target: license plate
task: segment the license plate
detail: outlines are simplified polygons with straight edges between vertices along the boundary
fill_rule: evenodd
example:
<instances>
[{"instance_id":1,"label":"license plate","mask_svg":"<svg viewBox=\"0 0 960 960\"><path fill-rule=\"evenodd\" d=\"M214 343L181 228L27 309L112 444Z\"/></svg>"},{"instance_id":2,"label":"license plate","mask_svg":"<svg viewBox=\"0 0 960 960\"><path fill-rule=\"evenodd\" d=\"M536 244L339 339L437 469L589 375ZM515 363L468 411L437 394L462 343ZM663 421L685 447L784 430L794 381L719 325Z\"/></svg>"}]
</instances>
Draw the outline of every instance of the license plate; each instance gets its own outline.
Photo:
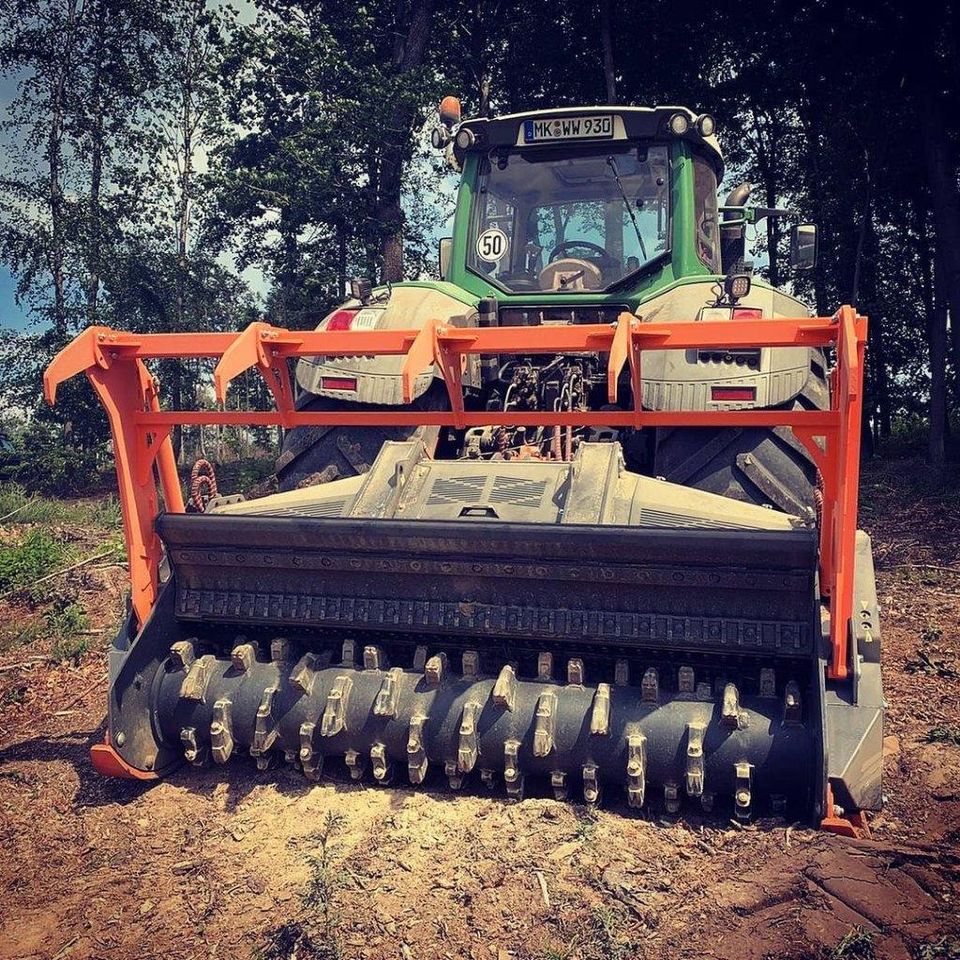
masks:
<instances>
[{"instance_id":1,"label":"license plate","mask_svg":"<svg viewBox=\"0 0 960 960\"><path fill-rule=\"evenodd\" d=\"M524 143L530 143L565 140L613 138L613 115L603 115L601 116L580 116L524 121Z\"/></svg>"}]
</instances>

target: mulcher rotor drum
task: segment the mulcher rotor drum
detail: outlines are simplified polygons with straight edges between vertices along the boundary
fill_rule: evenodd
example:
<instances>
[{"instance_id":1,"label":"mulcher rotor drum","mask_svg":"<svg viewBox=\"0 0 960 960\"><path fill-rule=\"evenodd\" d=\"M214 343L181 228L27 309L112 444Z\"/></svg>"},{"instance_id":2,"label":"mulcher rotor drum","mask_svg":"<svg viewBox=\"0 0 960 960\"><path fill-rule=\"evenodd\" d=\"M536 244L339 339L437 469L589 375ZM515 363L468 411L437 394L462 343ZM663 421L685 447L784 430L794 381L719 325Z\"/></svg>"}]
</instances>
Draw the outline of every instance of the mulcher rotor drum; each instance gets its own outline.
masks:
<instances>
[{"instance_id":1,"label":"mulcher rotor drum","mask_svg":"<svg viewBox=\"0 0 960 960\"><path fill-rule=\"evenodd\" d=\"M595 803L601 795L677 811L683 802L731 807L742 819L762 811L808 811L822 789L821 706L815 679L819 638L813 582L814 530L665 530L611 526L230 516L166 515L158 523L173 571L154 616L136 640L111 688L131 694L111 701L111 729L141 727L138 738L127 737L125 756L135 766L160 768L182 760L222 763L247 752L264 768L276 761L296 763L311 777L345 763L352 776L380 782L445 782L456 790L472 779L516 798L532 788ZM153 681L134 691L133 673L146 677L153 670ZM142 730L145 695L153 724Z\"/></svg>"}]
</instances>

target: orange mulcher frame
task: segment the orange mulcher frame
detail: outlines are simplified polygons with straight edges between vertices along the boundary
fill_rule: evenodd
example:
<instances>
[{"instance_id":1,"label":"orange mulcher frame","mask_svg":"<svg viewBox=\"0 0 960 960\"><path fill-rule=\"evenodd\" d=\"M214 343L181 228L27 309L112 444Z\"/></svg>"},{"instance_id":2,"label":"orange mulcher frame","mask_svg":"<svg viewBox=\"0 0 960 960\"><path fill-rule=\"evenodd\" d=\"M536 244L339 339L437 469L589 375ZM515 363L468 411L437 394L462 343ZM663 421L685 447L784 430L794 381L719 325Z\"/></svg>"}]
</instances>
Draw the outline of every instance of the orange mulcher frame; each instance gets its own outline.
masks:
<instances>
[{"instance_id":1,"label":"orange mulcher frame","mask_svg":"<svg viewBox=\"0 0 960 960\"><path fill-rule=\"evenodd\" d=\"M613 325L459 328L432 321L419 330L293 332L256 321L240 333L129 334L97 326L84 331L54 358L44 376L45 397L54 404L58 384L85 371L107 412L112 431L135 616L142 627L158 595L162 546L153 526L160 508L155 469L166 511L183 512L185 508L170 437L173 425L390 425L466 427L488 425L653 427L674 426L727 427L790 427L812 457L822 477L823 496L819 557L821 594L829 598L831 617L830 679L845 679L848 674L848 640L852 610L866 319L845 305L831 318L774 319L740 322L646 323L626 312ZM830 411L759 410L655 411L641 409L641 359L644 350L723 349L832 345L835 349ZM633 409L594 411L466 411L461 376L466 354L547 354L579 352L608 353L608 401L616 404L620 372L629 364ZM402 371L404 400L410 402L416 379L435 364L449 389L450 410L296 411L288 363L291 357L405 355ZM223 404L230 380L257 366L276 400L274 411L160 411L157 383L143 361L170 358L220 358L213 373L217 399Z\"/></svg>"}]
</instances>

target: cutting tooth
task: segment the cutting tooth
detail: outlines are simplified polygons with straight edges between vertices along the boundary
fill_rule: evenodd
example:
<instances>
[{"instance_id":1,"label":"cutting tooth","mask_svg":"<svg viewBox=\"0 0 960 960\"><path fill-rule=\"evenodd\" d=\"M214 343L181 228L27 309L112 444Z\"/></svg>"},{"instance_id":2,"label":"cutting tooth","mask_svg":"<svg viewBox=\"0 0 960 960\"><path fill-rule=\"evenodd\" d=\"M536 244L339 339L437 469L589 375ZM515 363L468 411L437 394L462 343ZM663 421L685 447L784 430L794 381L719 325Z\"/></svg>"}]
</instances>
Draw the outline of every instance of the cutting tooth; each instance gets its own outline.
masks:
<instances>
[{"instance_id":1,"label":"cutting tooth","mask_svg":"<svg viewBox=\"0 0 960 960\"><path fill-rule=\"evenodd\" d=\"M695 676L694 669L690 666L681 666L678 671L678 692L682 694L693 694L695 691Z\"/></svg>"},{"instance_id":2,"label":"cutting tooth","mask_svg":"<svg viewBox=\"0 0 960 960\"><path fill-rule=\"evenodd\" d=\"M735 684L731 683L727 683L724 688L722 698L722 704L721 721L725 726L732 727L739 727L741 724L741 714L739 702L739 692Z\"/></svg>"},{"instance_id":3,"label":"cutting tooth","mask_svg":"<svg viewBox=\"0 0 960 960\"><path fill-rule=\"evenodd\" d=\"M196 658L196 649L193 640L176 641L169 649L169 661L174 671L188 671L192 665Z\"/></svg>"},{"instance_id":4,"label":"cutting tooth","mask_svg":"<svg viewBox=\"0 0 960 960\"><path fill-rule=\"evenodd\" d=\"M610 731L610 713L611 691L610 685L606 683L599 683L595 692L592 704L590 727L590 734L596 736L608 736Z\"/></svg>"},{"instance_id":5,"label":"cutting tooth","mask_svg":"<svg viewBox=\"0 0 960 960\"><path fill-rule=\"evenodd\" d=\"M461 671L463 678L471 680L476 680L479 676L479 655L477 650L471 649L463 650Z\"/></svg>"},{"instance_id":6,"label":"cutting tooth","mask_svg":"<svg viewBox=\"0 0 960 960\"><path fill-rule=\"evenodd\" d=\"M736 783L734 796L735 802L735 814L738 820L749 821L752 813L752 787L753 765L747 762L739 762L735 764Z\"/></svg>"},{"instance_id":7,"label":"cutting tooth","mask_svg":"<svg viewBox=\"0 0 960 960\"><path fill-rule=\"evenodd\" d=\"M512 665L506 664L501 670L493 688L492 695L495 705L512 712L515 708L517 683L514 669Z\"/></svg>"},{"instance_id":8,"label":"cutting tooth","mask_svg":"<svg viewBox=\"0 0 960 960\"><path fill-rule=\"evenodd\" d=\"M299 727L299 741L300 745L299 756L303 771L307 778L314 781L319 780L323 765L323 755L314 749L314 738L316 726L314 722L306 721Z\"/></svg>"},{"instance_id":9,"label":"cutting tooth","mask_svg":"<svg viewBox=\"0 0 960 960\"><path fill-rule=\"evenodd\" d=\"M428 763L425 750L424 737L424 726L428 718L420 713L411 717L407 745L408 767L408 774L410 782L415 785L422 783L427 773Z\"/></svg>"},{"instance_id":10,"label":"cutting tooth","mask_svg":"<svg viewBox=\"0 0 960 960\"><path fill-rule=\"evenodd\" d=\"M678 786L674 783L668 783L664 785L664 804L666 812L672 815L678 813L681 805L681 801Z\"/></svg>"},{"instance_id":11,"label":"cutting tooth","mask_svg":"<svg viewBox=\"0 0 960 960\"><path fill-rule=\"evenodd\" d=\"M349 698L353 684L352 678L348 675L341 675L336 678L327 698L325 708L321 720L321 737L328 737L335 736L346 729L346 716Z\"/></svg>"},{"instance_id":12,"label":"cutting tooth","mask_svg":"<svg viewBox=\"0 0 960 960\"><path fill-rule=\"evenodd\" d=\"M496 771L492 769L481 769L480 774L482 783L490 790L495 789L496 783Z\"/></svg>"},{"instance_id":13,"label":"cutting tooth","mask_svg":"<svg viewBox=\"0 0 960 960\"><path fill-rule=\"evenodd\" d=\"M704 779L705 775L703 742L705 729L704 723L687 723L686 791L688 796L695 797L702 796L704 789Z\"/></svg>"},{"instance_id":14,"label":"cutting tooth","mask_svg":"<svg viewBox=\"0 0 960 960\"><path fill-rule=\"evenodd\" d=\"M553 682L554 676L554 661L552 652L543 651L538 654L538 680L542 682Z\"/></svg>"},{"instance_id":15,"label":"cutting tooth","mask_svg":"<svg viewBox=\"0 0 960 960\"><path fill-rule=\"evenodd\" d=\"M636 808L642 807L645 797L646 767L646 738L643 733L639 732L627 736L627 752L627 790L629 806Z\"/></svg>"},{"instance_id":16,"label":"cutting tooth","mask_svg":"<svg viewBox=\"0 0 960 960\"><path fill-rule=\"evenodd\" d=\"M278 736L275 726L274 711L275 701L279 689L275 686L266 687L263 692L256 716L254 733L250 748L250 754L257 758L258 769L267 769L271 762L270 751Z\"/></svg>"},{"instance_id":17,"label":"cutting tooth","mask_svg":"<svg viewBox=\"0 0 960 960\"><path fill-rule=\"evenodd\" d=\"M256 650L252 643L244 642L235 646L231 653L231 663L234 671L240 673L247 673L256 661Z\"/></svg>"},{"instance_id":18,"label":"cutting tooth","mask_svg":"<svg viewBox=\"0 0 960 960\"><path fill-rule=\"evenodd\" d=\"M642 679L641 688L641 698L643 703L651 703L655 704L659 702L659 676L656 668L650 667L645 672Z\"/></svg>"},{"instance_id":19,"label":"cutting tooth","mask_svg":"<svg viewBox=\"0 0 960 960\"><path fill-rule=\"evenodd\" d=\"M446 761L444 767L445 773L448 778L448 782L451 789L456 791L461 789L463 785L464 776L459 770L457 762L451 761Z\"/></svg>"},{"instance_id":20,"label":"cutting tooth","mask_svg":"<svg viewBox=\"0 0 960 960\"><path fill-rule=\"evenodd\" d=\"M399 668L392 668L384 677L374 703L373 712L375 716L386 717L392 717L396 715L400 684L403 671Z\"/></svg>"},{"instance_id":21,"label":"cutting tooth","mask_svg":"<svg viewBox=\"0 0 960 960\"><path fill-rule=\"evenodd\" d=\"M341 665L350 667L354 667L356 663L356 642L351 638L343 640L341 656Z\"/></svg>"},{"instance_id":22,"label":"cutting tooth","mask_svg":"<svg viewBox=\"0 0 960 960\"><path fill-rule=\"evenodd\" d=\"M378 742L371 747L370 754L371 768L374 779L385 786L393 780L394 766L387 754L385 744Z\"/></svg>"},{"instance_id":23,"label":"cutting tooth","mask_svg":"<svg viewBox=\"0 0 960 960\"><path fill-rule=\"evenodd\" d=\"M584 684L584 667L583 660L578 658L573 658L568 661L567 670L567 681L568 685L582 687Z\"/></svg>"},{"instance_id":24,"label":"cutting tooth","mask_svg":"<svg viewBox=\"0 0 960 960\"><path fill-rule=\"evenodd\" d=\"M204 655L193 661L181 684L179 694L180 698L197 702L205 702L205 694L216 663L216 658L211 655Z\"/></svg>"},{"instance_id":25,"label":"cutting tooth","mask_svg":"<svg viewBox=\"0 0 960 960\"><path fill-rule=\"evenodd\" d=\"M232 704L229 699L221 698L214 703L212 718L210 729L211 753L214 761L219 764L225 764L230 757L234 748L234 740L232 732Z\"/></svg>"},{"instance_id":26,"label":"cutting tooth","mask_svg":"<svg viewBox=\"0 0 960 960\"><path fill-rule=\"evenodd\" d=\"M196 766L204 766L206 758L206 749L198 745L195 728L191 727L181 729L180 737L183 748L184 756L187 761Z\"/></svg>"},{"instance_id":27,"label":"cutting tooth","mask_svg":"<svg viewBox=\"0 0 960 960\"><path fill-rule=\"evenodd\" d=\"M312 653L307 653L300 659L291 672L289 678L290 685L302 695L307 696L311 695L316 678L317 656Z\"/></svg>"},{"instance_id":28,"label":"cutting tooth","mask_svg":"<svg viewBox=\"0 0 960 960\"><path fill-rule=\"evenodd\" d=\"M426 683L430 686L437 686L443 682L447 675L448 667L448 662L446 653L442 652L431 657L425 662L424 669L424 676Z\"/></svg>"},{"instance_id":29,"label":"cutting tooth","mask_svg":"<svg viewBox=\"0 0 960 960\"><path fill-rule=\"evenodd\" d=\"M515 739L507 739L504 745L504 778L507 790L508 796L516 800L522 799L524 790L524 778L519 768L518 760L520 741Z\"/></svg>"},{"instance_id":30,"label":"cutting tooth","mask_svg":"<svg viewBox=\"0 0 960 960\"><path fill-rule=\"evenodd\" d=\"M468 773L473 770L478 758L477 721L481 711L481 705L471 700L464 704L459 731L459 737L457 767L460 773Z\"/></svg>"},{"instance_id":31,"label":"cutting tooth","mask_svg":"<svg viewBox=\"0 0 960 960\"><path fill-rule=\"evenodd\" d=\"M776 685L775 670L772 668L761 668L760 673L760 696L772 698L776 696Z\"/></svg>"},{"instance_id":32,"label":"cutting tooth","mask_svg":"<svg viewBox=\"0 0 960 960\"><path fill-rule=\"evenodd\" d=\"M272 662L279 664L288 663L294 659L293 645L289 639L282 637L276 637L271 640L270 650Z\"/></svg>"},{"instance_id":33,"label":"cutting tooth","mask_svg":"<svg viewBox=\"0 0 960 960\"><path fill-rule=\"evenodd\" d=\"M358 780L362 778L366 768L366 758L358 751L352 748L345 751L345 762L350 772L351 779Z\"/></svg>"},{"instance_id":34,"label":"cutting tooth","mask_svg":"<svg viewBox=\"0 0 960 960\"><path fill-rule=\"evenodd\" d=\"M546 691L539 696L536 710L533 743L533 754L537 757L544 757L550 754L554 748L557 696L553 691Z\"/></svg>"},{"instance_id":35,"label":"cutting tooth","mask_svg":"<svg viewBox=\"0 0 960 960\"><path fill-rule=\"evenodd\" d=\"M276 764L277 754L272 751L263 754L256 757L256 766L259 771L268 771Z\"/></svg>"},{"instance_id":36,"label":"cutting tooth","mask_svg":"<svg viewBox=\"0 0 960 960\"><path fill-rule=\"evenodd\" d=\"M711 792L704 791L700 798L702 810L706 813L711 813L714 807L715 795Z\"/></svg>"},{"instance_id":37,"label":"cutting tooth","mask_svg":"<svg viewBox=\"0 0 960 960\"><path fill-rule=\"evenodd\" d=\"M385 655L381 648L375 645L368 645L363 647L363 670L383 671L387 669L387 663Z\"/></svg>"},{"instance_id":38,"label":"cutting tooth","mask_svg":"<svg viewBox=\"0 0 960 960\"><path fill-rule=\"evenodd\" d=\"M713 698L713 694L711 684L706 681L697 682L695 693L697 699L704 702L710 702Z\"/></svg>"},{"instance_id":39,"label":"cutting tooth","mask_svg":"<svg viewBox=\"0 0 960 960\"><path fill-rule=\"evenodd\" d=\"M588 762L582 766L583 789L584 801L589 804L595 804L599 802L601 790L597 775L598 773L598 768L596 764L592 762Z\"/></svg>"},{"instance_id":40,"label":"cutting tooth","mask_svg":"<svg viewBox=\"0 0 960 960\"><path fill-rule=\"evenodd\" d=\"M618 659L615 664L615 685L620 687L629 685L629 665L627 660L623 659Z\"/></svg>"},{"instance_id":41,"label":"cutting tooth","mask_svg":"<svg viewBox=\"0 0 960 960\"><path fill-rule=\"evenodd\" d=\"M568 789L566 780L567 776L566 772L562 771L553 771L551 774L551 783L556 801L562 801L566 800L568 795Z\"/></svg>"},{"instance_id":42,"label":"cutting tooth","mask_svg":"<svg viewBox=\"0 0 960 960\"><path fill-rule=\"evenodd\" d=\"M786 684L784 702L784 724L791 726L800 725L802 722L802 704L800 688L796 681L791 680Z\"/></svg>"},{"instance_id":43,"label":"cutting tooth","mask_svg":"<svg viewBox=\"0 0 960 960\"><path fill-rule=\"evenodd\" d=\"M415 648L413 662L413 668L414 672L422 672L425 667L427 659L427 647L423 645L419 645Z\"/></svg>"}]
</instances>

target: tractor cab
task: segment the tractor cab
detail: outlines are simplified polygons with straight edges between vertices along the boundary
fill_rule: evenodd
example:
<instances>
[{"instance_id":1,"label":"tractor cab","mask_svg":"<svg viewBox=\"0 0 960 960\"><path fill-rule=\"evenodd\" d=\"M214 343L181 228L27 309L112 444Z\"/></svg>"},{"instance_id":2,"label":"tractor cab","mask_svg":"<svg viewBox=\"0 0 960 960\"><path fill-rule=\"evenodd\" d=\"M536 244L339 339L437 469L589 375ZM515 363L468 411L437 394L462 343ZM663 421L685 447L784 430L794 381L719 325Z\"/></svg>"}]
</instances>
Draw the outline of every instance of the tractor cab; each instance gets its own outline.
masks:
<instances>
[{"instance_id":1,"label":"tractor cab","mask_svg":"<svg viewBox=\"0 0 960 960\"><path fill-rule=\"evenodd\" d=\"M449 155L462 176L446 279L480 296L493 296L500 300L633 294L665 279L721 273L717 191L718 177L722 175L722 157L713 135L713 120L681 108L596 107L563 109L460 122L455 109L446 102L434 143L447 143Z\"/></svg>"}]
</instances>

